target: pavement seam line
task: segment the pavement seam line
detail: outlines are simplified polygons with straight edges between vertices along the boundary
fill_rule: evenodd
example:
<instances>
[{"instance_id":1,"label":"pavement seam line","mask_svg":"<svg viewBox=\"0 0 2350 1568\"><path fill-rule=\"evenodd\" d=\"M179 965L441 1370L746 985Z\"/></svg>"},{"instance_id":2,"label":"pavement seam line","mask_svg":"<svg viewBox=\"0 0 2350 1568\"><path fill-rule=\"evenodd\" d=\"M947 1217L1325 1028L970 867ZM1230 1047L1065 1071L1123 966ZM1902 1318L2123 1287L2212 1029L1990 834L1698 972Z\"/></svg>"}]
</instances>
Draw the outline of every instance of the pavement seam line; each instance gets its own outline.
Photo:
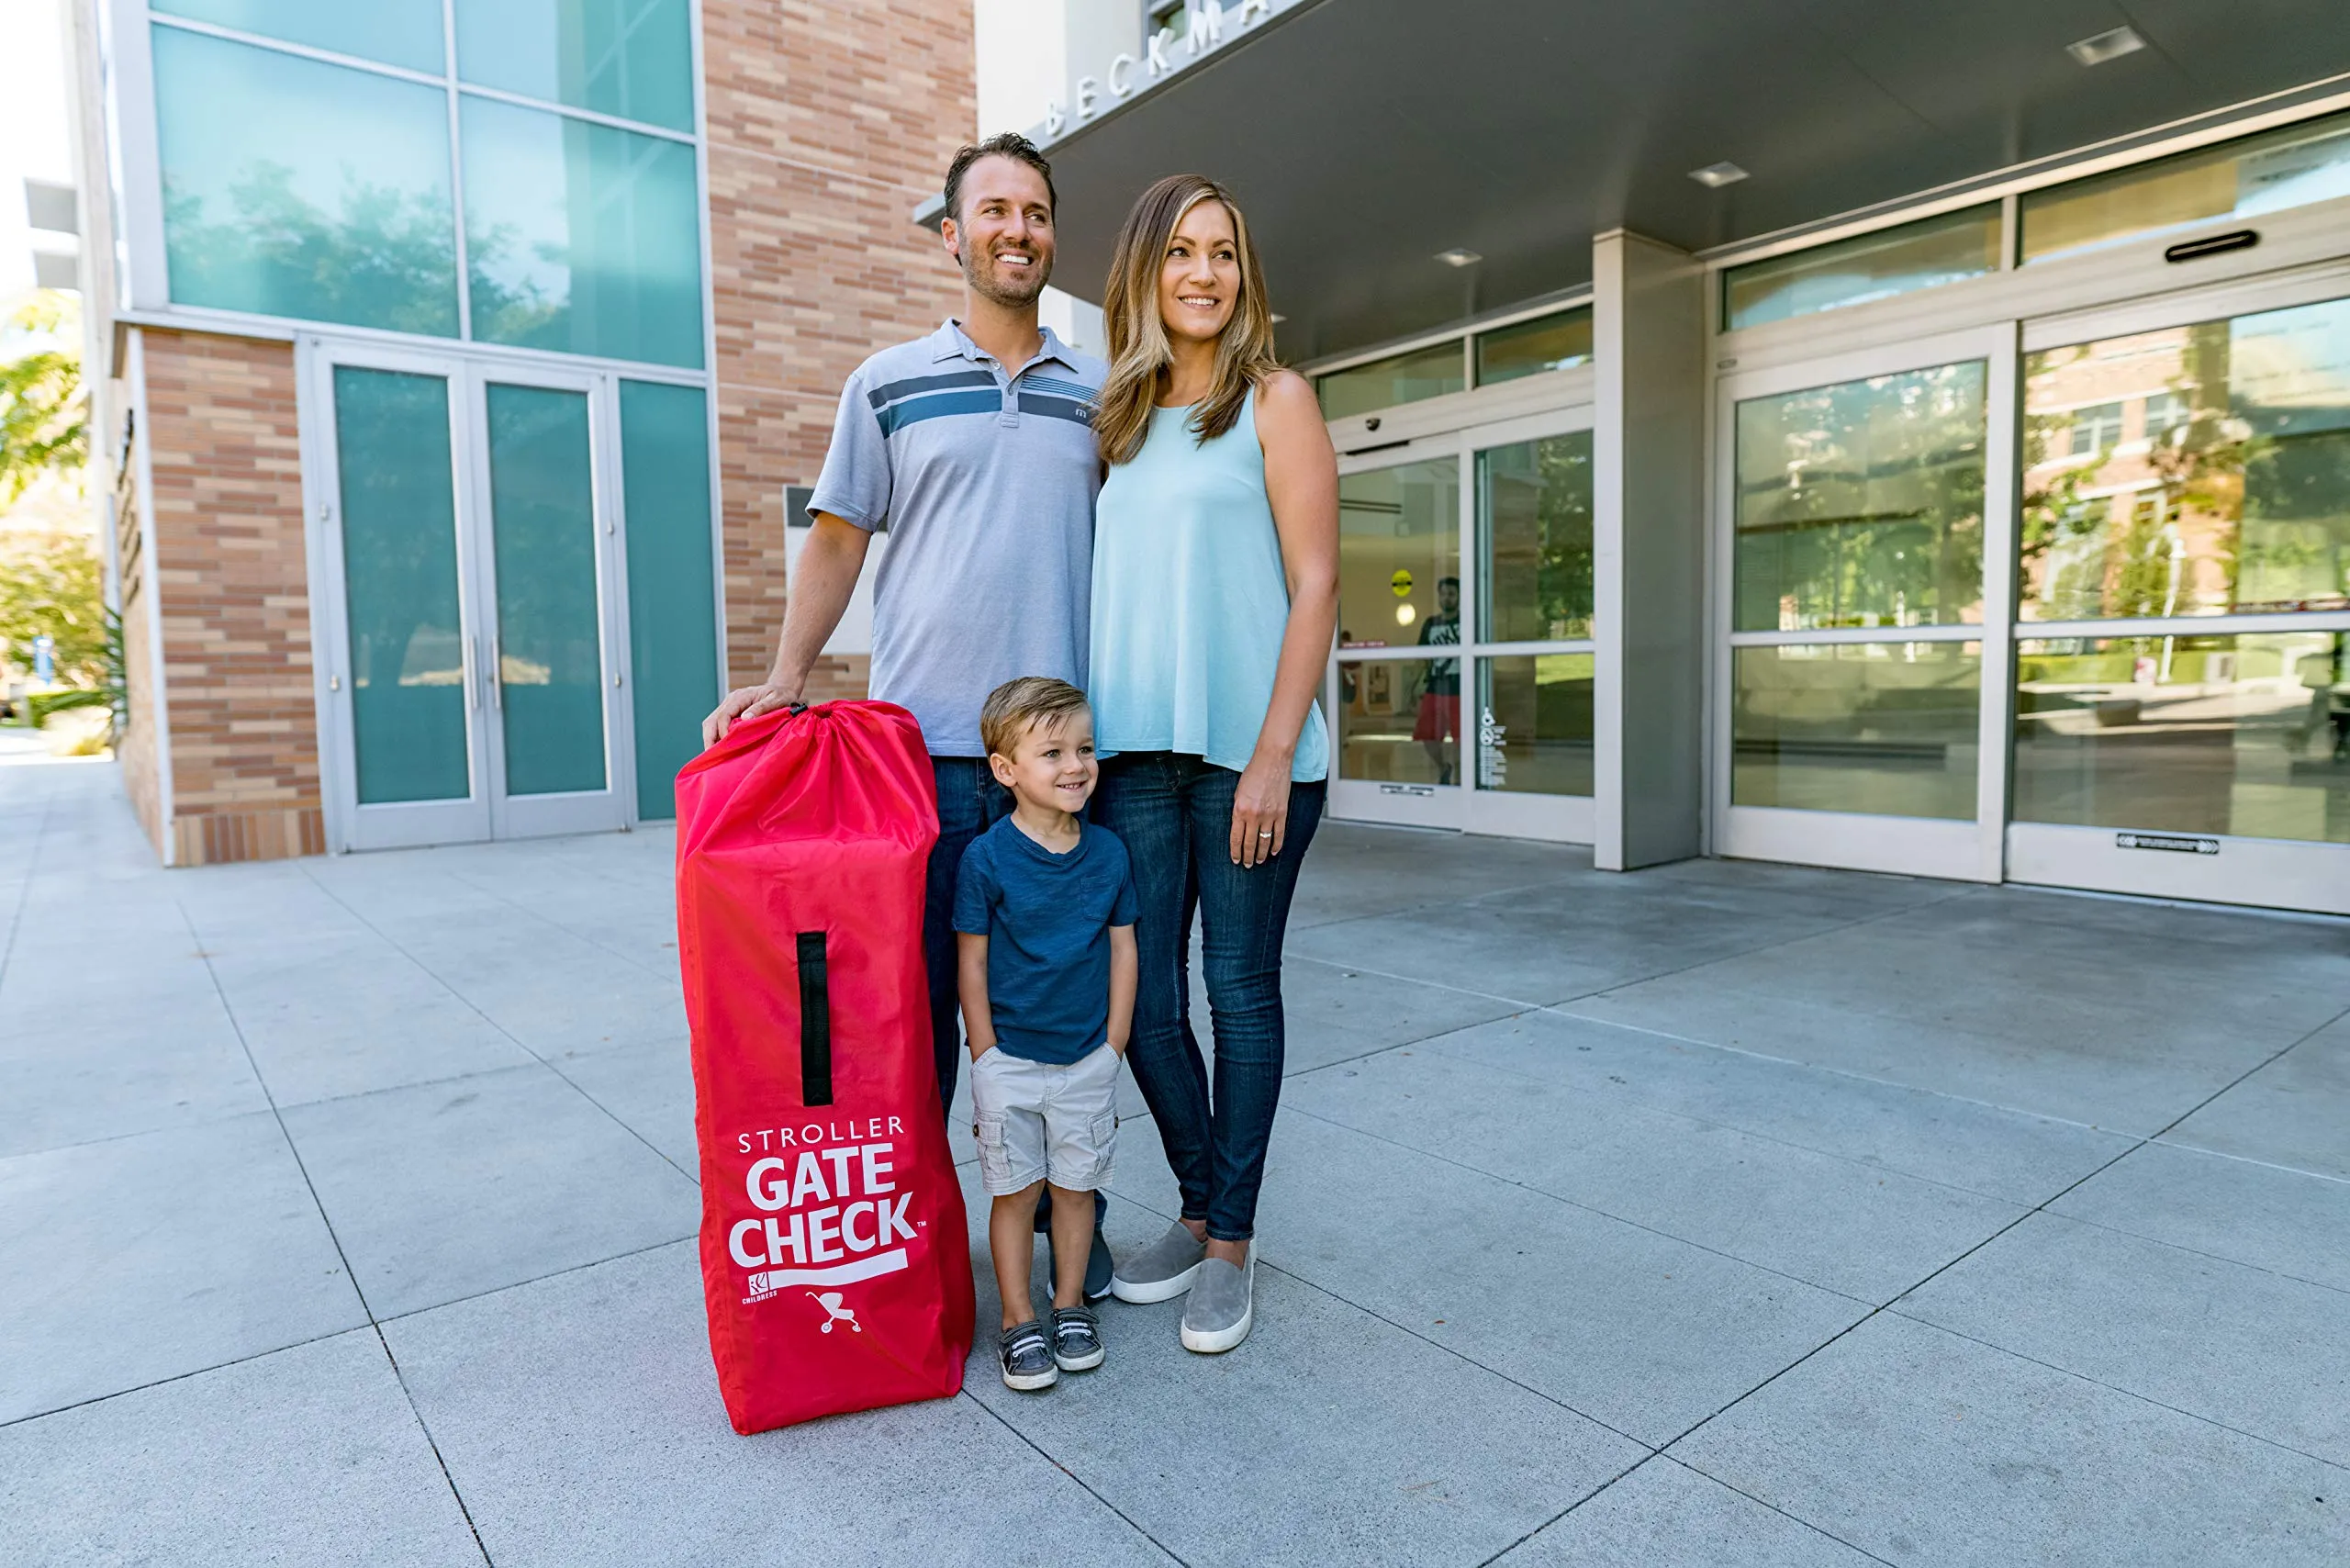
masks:
<instances>
[{"instance_id":1,"label":"pavement seam line","mask_svg":"<svg viewBox=\"0 0 2350 1568\"><path fill-rule=\"evenodd\" d=\"M299 1149L252 1052L235 1012L225 992L209 952L184 902L173 893L173 901L212 984L218 1000L260 1086L289 1154L304 1182L323 1226L374 1334L415 1421L486 1563L492 1562L469 1508L385 1338L381 1325L334 1226Z\"/></svg>"},{"instance_id":2,"label":"pavement seam line","mask_svg":"<svg viewBox=\"0 0 2350 1568\"><path fill-rule=\"evenodd\" d=\"M1075 1471L1057 1459L1002 1414L979 1397L967 1387L957 1394L1000 1424L1017 1439L1058 1472L1064 1474L1180 1568L1189 1568L1188 1562L1099 1492Z\"/></svg>"},{"instance_id":3,"label":"pavement seam line","mask_svg":"<svg viewBox=\"0 0 2350 1568\"><path fill-rule=\"evenodd\" d=\"M2189 1247L2162 1237L2150 1235L2105 1220L2096 1219L2068 1211L2049 1211L2052 1217L2174 1251L2339 1294L2350 1295L2350 1286L2339 1285L2196 1247Z\"/></svg>"},{"instance_id":4,"label":"pavement seam line","mask_svg":"<svg viewBox=\"0 0 2350 1568\"><path fill-rule=\"evenodd\" d=\"M366 1332L373 1325L364 1322L196 1368L45 1409L0 1420L0 1430L175 1383L352 1334Z\"/></svg>"},{"instance_id":5,"label":"pavement seam line","mask_svg":"<svg viewBox=\"0 0 2350 1568\"><path fill-rule=\"evenodd\" d=\"M416 957L413 953L306 869L304 873L319 889L362 924L504 1037L555 1076L588 1103L699 1190L699 1176L687 1170L549 1059L505 1027L471 999Z\"/></svg>"},{"instance_id":6,"label":"pavement seam line","mask_svg":"<svg viewBox=\"0 0 2350 1568\"><path fill-rule=\"evenodd\" d=\"M2330 1173L2234 1153L2156 1135L2146 1140L2166 1148L2248 1165L2257 1168L2335 1184L2350 1186L2350 1179Z\"/></svg>"}]
</instances>

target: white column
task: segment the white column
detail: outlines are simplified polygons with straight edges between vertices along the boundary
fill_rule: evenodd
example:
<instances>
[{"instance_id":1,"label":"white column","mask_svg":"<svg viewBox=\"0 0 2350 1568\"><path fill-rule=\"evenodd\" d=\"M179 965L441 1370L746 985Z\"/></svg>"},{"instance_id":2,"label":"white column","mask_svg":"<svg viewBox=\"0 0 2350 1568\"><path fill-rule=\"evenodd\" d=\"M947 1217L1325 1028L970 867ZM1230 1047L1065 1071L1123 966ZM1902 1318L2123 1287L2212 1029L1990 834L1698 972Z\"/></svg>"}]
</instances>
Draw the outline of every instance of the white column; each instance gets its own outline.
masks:
<instances>
[{"instance_id":1,"label":"white column","mask_svg":"<svg viewBox=\"0 0 2350 1568\"><path fill-rule=\"evenodd\" d=\"M1705 666L1703 460L1704 298L1703 271L1687 253L1619 229L1595 239L1595 612L1596 642L1595 706L1595 861L1599 868L1621 870L1692 857L1702 851Z\"/></svg>"}]
</instances>

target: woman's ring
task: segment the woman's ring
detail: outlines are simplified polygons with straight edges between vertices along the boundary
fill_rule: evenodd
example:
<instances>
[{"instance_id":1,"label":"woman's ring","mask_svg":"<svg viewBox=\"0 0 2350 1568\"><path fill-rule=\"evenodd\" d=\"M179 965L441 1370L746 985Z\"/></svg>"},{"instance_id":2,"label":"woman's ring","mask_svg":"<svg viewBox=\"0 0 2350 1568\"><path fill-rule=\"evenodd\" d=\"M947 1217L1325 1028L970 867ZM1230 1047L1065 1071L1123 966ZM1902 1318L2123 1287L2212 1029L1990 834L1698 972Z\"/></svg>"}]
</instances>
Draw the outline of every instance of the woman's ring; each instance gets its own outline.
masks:
<instances>
[{"instance_id":1,"label":"woman's ring","mask_svg":"<svg viewBox=\"0 0 2350 1568\"><path fill-rule=\"evenodd\" d=\"M1273 836L1273 831L1270 829L1260 830L1257 835L1260 838L1270 838Z\"/></svg>"}]
</instances>

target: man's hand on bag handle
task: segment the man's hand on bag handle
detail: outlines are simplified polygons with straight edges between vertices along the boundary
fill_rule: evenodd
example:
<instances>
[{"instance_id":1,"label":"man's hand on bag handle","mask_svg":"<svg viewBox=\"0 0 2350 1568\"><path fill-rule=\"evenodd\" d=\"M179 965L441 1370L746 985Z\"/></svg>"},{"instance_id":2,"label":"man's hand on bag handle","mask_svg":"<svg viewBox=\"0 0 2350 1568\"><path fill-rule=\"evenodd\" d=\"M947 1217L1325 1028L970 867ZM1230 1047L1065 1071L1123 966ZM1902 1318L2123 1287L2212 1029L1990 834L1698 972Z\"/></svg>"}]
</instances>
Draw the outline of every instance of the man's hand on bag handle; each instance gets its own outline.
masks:
<instances>
[{"instance_id":1,"label":"man's hand on bag handle","mask_svg":"<svg viewBox=\"0 0 2350 1568\"><path fill-rule=\"evenodd\" d=\"M851 599L871 539L870 532L828 512L818 512L794 565L776 661L764 683L733 689L702 722L705 749L723 738L734 723L800 700L811 669L838 625Z\"/></svg>"},{"instance_id":2,"label":"man's hand on bag handle","mask_svg":"<svg viewBox=\"0 0 2350 1568\"><path fill-rule=\"evenodd\" d=\"M716 709L703 719L702 733L705 749L722 740L736 722L784 707L799 700L800 687L788 687L772 681L731 690Z\"/></svg>"}]
</instances>

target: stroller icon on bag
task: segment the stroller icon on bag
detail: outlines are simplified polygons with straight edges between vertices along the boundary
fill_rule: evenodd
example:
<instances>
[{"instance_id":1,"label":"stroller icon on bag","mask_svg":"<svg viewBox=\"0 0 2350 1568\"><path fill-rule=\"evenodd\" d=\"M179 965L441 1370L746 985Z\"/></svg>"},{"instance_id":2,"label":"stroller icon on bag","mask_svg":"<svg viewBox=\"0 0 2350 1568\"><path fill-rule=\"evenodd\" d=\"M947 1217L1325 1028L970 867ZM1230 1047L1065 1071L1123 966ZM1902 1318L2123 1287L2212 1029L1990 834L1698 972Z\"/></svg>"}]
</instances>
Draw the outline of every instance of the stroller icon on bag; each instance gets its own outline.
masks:
<instances>
[{"instance_id":1,"label":"stroller icon on bag","mask_svg":"<svg viewBox=\"0 0 2350 1568\"><path fill-rule=\"evenodd\" d=\"M833 1332L836 1322L845 1321L853 1331L861 1333L861 1327L856 1320L854 1310L843 1306L844 1295L841 1292L811 1293L806 1293L824 1309L828 1316L820 1331L827 1334Z\"/></svg>"}]
</instances>

